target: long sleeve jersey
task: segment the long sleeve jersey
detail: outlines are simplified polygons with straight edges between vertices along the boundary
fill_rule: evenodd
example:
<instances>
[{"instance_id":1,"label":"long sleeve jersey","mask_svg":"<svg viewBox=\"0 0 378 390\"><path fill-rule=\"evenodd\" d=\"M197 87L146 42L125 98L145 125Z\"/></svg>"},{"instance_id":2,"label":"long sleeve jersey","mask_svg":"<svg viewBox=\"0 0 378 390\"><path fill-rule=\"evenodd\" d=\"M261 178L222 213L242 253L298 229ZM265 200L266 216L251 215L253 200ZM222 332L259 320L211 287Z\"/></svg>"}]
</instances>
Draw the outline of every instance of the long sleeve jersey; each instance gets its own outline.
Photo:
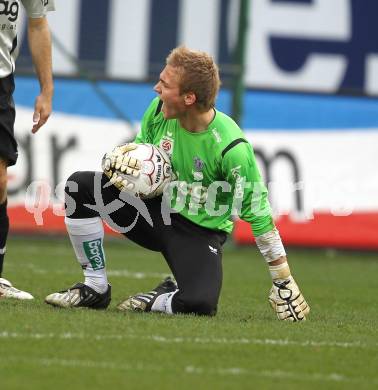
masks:
<instances>
[{"instance_id":1,"label":"long sleeve jersey","mask_svg":"<svg viewBox=\"0 0 378 390\"><path fill-rule=\"evenodd\" d=\"M149 143L159 146L170 156L173 172L177 179L171 195L171 206L175 209L184 217L201 226L211 229L231 232L233 227L233 217L238 216L251 224L254 234L258 236L271 230L274 226L266 188L262 181L252 147L237 124L229 116L215 109L215 117L205 130L200 132L191 132L181 127L177 119L165 119L160 109L161 103L158 97L153 100L143 116L141 129L136 138L135 143Z\"/></svg>"}]
</instances>

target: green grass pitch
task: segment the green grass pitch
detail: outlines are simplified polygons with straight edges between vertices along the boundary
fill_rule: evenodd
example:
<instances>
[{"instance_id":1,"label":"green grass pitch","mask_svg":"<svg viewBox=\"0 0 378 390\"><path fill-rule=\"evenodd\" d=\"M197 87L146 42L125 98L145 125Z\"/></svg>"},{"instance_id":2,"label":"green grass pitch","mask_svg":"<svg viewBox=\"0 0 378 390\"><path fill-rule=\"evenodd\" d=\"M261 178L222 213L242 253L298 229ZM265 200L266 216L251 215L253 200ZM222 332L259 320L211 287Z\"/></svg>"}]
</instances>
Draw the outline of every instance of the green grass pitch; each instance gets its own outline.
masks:
<instances>
[{"instance_id":1,"label":"green grass pitch","mask_svg":"<svg viewBox=\"0 0 378 390\"><path fill-rule=\"evenodd\" d=\"M151 289L169 272L161 255L141 249L125 240L107 240L106 247L109 277L113 287L113 300L108 310L99 312L83 309L62 310L51 307L42 302L45 296L82 280L80 268L75 260L68 239L53 239L14 238L9 241L4 276L14 281L15 285L33 293L36 299L32 302L0 301L0 388L5 389L123 389L337 389L378 389L378 316L377 293L378 253L351 253L321 250L312 251L288 249L292 271L311 307L311 314L308 321L294 324L278 322L268 304L267 296L271 283L265 264L255 248L235 248L231 245L226 246L224 257L224 282L217 316L213 318L197 317L188 315L168 316L162 314L118 313L115 305L130 294Z\"/></svg>"}]
</instances>

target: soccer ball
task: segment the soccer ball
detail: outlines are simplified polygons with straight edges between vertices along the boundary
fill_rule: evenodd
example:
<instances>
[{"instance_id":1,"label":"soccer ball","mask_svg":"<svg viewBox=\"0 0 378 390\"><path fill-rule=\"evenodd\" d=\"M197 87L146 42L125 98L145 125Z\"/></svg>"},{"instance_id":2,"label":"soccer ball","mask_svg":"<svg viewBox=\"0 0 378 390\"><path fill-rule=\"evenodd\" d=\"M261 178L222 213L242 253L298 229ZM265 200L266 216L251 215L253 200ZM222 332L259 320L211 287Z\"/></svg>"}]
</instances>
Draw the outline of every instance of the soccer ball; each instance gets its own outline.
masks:
<instances>
[{"instance_id":1,"label":"soccer ball","mask_svg":"<svg viewBox=\"0 0 378 390\"><path fill-rule=\"evenodd\" d=\"M152 144L134 144L136 148L123 153L122 157L129 157L140 161L141 165L137 178L131 174L127 174L116 168L116 159L119 158L122 147L127 146L127 144L116 148L110 153L105 154L102 163L103 171L109 178L113 178L112 182L121 190L143 199L152 198L162 194L166 184L170 182L172 178L172 172L170 160L168 156L163 150Z\"/></svg>"}]
</instances>

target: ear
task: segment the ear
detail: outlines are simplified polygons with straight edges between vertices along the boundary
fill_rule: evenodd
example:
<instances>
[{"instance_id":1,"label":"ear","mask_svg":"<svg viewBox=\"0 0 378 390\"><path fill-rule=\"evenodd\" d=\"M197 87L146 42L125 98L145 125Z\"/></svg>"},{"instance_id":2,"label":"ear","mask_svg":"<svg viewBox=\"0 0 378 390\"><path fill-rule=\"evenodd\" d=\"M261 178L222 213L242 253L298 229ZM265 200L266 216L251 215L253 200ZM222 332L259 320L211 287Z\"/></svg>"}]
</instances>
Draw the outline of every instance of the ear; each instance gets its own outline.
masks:
<instances>
[{"instance_id":1,"label":"ear","mask_svg":"<svg viewBox=\"0 0 378 390\"><path fill-rule=\"evenodd\" d=\"M195 93L191 92L184 94L184 102L186 106L190 106L194 104L196 101L196 97Z\"/></svg>"}]
</instances>

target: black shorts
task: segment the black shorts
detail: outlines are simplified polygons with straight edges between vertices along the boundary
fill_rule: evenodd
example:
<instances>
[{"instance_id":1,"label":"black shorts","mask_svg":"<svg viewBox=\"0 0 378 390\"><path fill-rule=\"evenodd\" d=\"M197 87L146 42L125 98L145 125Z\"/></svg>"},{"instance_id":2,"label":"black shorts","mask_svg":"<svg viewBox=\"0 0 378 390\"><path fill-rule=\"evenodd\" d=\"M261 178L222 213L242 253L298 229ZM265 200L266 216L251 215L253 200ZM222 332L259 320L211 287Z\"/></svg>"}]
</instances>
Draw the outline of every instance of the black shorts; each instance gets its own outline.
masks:
<instances>
[{"instance_id":1,"label":"black shorts","mask_svg":"<svg viewBox=\"0 0 378 390\"><path fill-rule=\"evenodd\" d=\"M179 292L175 294L172 304L173 312L213 315L216 311L222 283L222 247L227 238L227 233L202 227L176 213L170 214L171 223L167 224L167 220L163 219L161 210L162 198L156 198L143 201L145 208L139 207L139 213L136 207L127 202L123 196L120 201L120 192L113 186L109 185L107 177L99 172L76 172L67 180L76 184L66 186L66 213L69 218L87 218L99 216L114 228L122 232L130 239L145 248L162 253L178 284ZM119 209L108 214L101 211L112 203L118 202ZM104 206L94 210L85 205L99 205L98 197L100 192ZM96 194L93 188L97 188Z\"/></svg>"},{"instance_id":2,"label":"black shorts","mask_svg":"<svg viewBox=\"0 0 378 390\"><path fill-rule=\"evenodd\" d=\"M13 99L14 85L14 79L12 74L0 80L0 157L8 161L8 165L10 166L15 164L18 156L17 143L14 134L15 112L15 107Z\"/></svg>"}]
</instances>

